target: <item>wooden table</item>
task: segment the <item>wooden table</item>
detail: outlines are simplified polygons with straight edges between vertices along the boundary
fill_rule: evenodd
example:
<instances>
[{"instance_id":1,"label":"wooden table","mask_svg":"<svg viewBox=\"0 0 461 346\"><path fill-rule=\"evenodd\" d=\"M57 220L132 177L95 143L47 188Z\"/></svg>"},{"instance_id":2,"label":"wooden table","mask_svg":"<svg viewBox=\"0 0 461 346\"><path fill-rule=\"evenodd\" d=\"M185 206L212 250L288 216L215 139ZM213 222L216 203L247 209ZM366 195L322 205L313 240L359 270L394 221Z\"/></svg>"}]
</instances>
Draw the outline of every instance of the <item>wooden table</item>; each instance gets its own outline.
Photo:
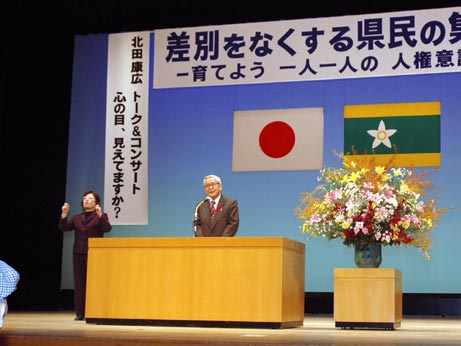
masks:
<instances>
[{"instance_id":1,"label":"wooden table","mask_svg":"<svg viewBox=\"0 0 461 346\"><path fill-rule=\"evenodd\" d=\"M334 318L336 327L349 328L376 328L393 329L401 326L402 314L402 274L399 270L390 268L336 268L334 271Z\"/></svg>"}]
</instances>

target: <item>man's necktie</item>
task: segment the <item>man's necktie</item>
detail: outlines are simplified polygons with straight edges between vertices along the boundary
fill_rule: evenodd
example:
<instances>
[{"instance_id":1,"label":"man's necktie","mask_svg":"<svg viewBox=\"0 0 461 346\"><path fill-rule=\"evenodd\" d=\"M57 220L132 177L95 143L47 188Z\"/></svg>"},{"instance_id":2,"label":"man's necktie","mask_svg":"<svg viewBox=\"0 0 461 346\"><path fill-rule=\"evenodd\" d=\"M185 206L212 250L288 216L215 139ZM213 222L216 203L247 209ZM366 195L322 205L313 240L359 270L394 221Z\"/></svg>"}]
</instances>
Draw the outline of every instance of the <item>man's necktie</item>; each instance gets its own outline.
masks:
<instances>
[{"instance_id":1,"label":"man's necktie","mask_svg":"<svg viewBox=\"0 0 461 346\"><path fill-rule=\"evenodd\" d=\"M214 206L215 202L213 201L211 201L210 214L210 220L214 220L213 219L215 212L215 208Z\"/></svg>"}]
</instances>

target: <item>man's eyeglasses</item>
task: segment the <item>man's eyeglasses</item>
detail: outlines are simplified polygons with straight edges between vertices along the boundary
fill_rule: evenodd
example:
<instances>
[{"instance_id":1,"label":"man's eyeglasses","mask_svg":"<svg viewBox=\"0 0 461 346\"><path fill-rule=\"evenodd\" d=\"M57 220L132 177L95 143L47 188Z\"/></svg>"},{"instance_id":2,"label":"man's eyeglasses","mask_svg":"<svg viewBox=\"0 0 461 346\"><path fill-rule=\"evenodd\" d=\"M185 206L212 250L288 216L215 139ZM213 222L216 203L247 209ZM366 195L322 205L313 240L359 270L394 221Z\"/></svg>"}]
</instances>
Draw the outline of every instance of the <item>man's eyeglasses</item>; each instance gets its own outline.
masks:
<instances>
[{"instance_id":1,"label":"man's eyeglasses","mask_svg":"<svg viewBox=\"0 0 461 346\"><path fill-rule=\"evenodd\" d=\"M220 183L215 182L213 183L205 184L204 187L207 188L215 187L216 185L220 185Z\"/></svg>"}]
</instances>

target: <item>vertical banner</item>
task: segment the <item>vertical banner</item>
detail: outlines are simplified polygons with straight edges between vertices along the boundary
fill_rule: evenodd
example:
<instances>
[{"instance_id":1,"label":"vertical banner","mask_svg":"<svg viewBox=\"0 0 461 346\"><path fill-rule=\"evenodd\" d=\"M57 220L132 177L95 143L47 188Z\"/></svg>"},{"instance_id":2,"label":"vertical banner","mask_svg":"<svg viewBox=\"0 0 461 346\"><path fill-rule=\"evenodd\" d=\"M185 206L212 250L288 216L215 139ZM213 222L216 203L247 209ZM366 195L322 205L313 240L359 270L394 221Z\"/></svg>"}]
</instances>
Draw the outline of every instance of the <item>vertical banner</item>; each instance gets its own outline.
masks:
<instances>
[{"instance_id":1,"label":"vertical banner","mask_svg":"<svg viewBox=\"0 0 461 346\"><path fill-rule=\"evenodd\" d=\"M148 225L148 111L149 67L149 48L150 32L132 32L132 33L109 34L107 85L106 112L105 167L105 181L104 193L105 209L113 225Z\"/></svg>"}]
</instances>

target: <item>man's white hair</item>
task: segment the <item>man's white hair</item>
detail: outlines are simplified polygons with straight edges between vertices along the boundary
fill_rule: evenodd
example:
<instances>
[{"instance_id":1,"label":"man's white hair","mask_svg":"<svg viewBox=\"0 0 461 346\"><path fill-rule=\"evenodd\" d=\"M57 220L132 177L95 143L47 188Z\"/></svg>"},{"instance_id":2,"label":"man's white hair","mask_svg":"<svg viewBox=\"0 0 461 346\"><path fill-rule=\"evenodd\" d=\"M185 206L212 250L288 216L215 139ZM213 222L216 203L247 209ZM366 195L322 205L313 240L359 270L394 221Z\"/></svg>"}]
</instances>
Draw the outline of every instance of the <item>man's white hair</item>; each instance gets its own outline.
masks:
<instances>
[{"instance_id":1,"label":"man's white hair","mask_svg":"<svg viewBox=\"0 0 461 346\"><path fill-rule=\"evenodd\" d=\"M204 187L206 183L207 178L208 179L214 179L220 184L222 184L221 179L219 176L215 175L211 174L213 175L208 175L204 177L203 181Z\"/></svg>"}]
</instances>

